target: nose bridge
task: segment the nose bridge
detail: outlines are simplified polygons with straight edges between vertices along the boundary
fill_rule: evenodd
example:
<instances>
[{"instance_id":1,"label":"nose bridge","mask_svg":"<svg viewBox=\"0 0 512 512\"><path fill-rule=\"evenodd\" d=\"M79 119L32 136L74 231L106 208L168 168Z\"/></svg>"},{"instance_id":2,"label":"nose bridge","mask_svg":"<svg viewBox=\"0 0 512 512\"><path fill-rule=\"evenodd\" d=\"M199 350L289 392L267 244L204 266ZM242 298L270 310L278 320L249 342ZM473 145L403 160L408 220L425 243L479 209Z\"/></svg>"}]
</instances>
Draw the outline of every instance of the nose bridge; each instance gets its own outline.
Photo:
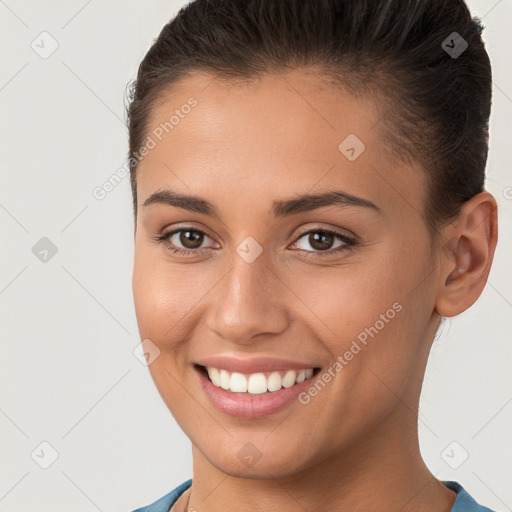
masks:
<instances>
[{"instance_id":1,"label":"nose bridge","mask_svg":"<svg viewBox=\"0 0 512 512\"><path fill-rule=\"evenodd\" d=\"M284 295L275 292L279 285L274 274L268 266L269 262L265 256L260 254L255 258L247 257L254 249L248 240L247 245L243 243L238 247L231 260L231 267L222 285L218 288L217 295L210 308L208 319L208 327L227 340L237 343L249 343L255 335L263 333L278 333L286 328L287 316L285 307L277 301L277 297Z\"/></svg>"}]
</instances>

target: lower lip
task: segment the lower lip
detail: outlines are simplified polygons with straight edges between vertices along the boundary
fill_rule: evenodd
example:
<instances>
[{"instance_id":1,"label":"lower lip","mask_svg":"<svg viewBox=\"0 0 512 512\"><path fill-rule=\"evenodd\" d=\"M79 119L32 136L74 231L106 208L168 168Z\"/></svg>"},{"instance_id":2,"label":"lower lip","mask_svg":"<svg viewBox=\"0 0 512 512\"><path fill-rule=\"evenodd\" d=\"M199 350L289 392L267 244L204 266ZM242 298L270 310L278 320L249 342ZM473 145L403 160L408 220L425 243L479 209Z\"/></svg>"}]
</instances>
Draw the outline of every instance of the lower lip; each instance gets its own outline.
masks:
<instances>
[{"instance_id":1,"label":"lower lip","mask_svg":"<svg viewBox=\"0 0 512 512\"><path fill-rule=\"evenodd\" d=\"M196 368L195 369L199 376L201 386L207 396L215 407L222 412L233 417L252 418L258 418L274 414L284 409L297 399L298 395L305 390L311 385L311 379L317 374L316 370L311 377L289 388L282 388L277 391L258 394L237 393L225 390L214 385L204 374L200 369Z\"/></svg>"}]
</instances>

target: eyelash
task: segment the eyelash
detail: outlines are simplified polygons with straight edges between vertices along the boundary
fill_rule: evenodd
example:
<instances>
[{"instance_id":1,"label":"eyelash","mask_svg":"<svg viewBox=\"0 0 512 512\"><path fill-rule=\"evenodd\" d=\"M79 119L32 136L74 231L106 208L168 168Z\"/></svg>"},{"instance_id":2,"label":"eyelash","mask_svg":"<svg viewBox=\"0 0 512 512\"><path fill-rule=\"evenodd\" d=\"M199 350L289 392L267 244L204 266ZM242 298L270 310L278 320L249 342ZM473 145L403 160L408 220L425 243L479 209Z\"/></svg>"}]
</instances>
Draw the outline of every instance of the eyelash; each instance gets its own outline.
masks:
<instances>
[{"instance_id":1,"label":"eyelash","mask_svg":"<svg viewBox=\"0 0 512 512\"><path fill-rule=\"evenodd\" d=\"M340 253L340 252L353 250L358 244L355 240L343 234L336 231L325 229L312 229L303 233L295 240L294 244L307 235L314 233L319 233L331 235L345 243L334 250L330 250L321 251L317 250L309 251L299 249L299 251L307 254L307 257L313 257L309 255L312 253L321 257L329 256ZM169 240L174 234L182 232L189 231L207 236L208 237L206 233L198 229L186 227L182 227L182 228L156 236L154 240L158 243L164 244L170 252L183 256L187 256L191 254L201 254L207 248L197 249L184 249L178 248L173 244L169 246Z\"/></svg>"}]
</instances>

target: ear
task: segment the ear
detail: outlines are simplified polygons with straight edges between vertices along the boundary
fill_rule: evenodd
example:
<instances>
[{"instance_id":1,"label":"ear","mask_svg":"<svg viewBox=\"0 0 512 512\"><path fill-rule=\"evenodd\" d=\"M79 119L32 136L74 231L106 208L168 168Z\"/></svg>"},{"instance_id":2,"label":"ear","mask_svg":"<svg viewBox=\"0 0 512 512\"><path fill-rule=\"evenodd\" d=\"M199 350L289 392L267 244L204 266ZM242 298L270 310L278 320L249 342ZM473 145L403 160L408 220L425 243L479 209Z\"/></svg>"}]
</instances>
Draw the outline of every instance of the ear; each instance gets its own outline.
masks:
<instances>
[{"instance_id":1,"label":"ear","mask_svg":"<svg viewBox=\"0 0 512 512\"><path fill-rule=\"evenodd\" d=\"M460 213L455 221L443 229L444 249L440 257L441 282L436 301L435 309L441 316L450 317L458 315L475 303L485 287L492 263L497 242L497 205L493 196L487 192L482 192L465 203L461 208Z\"/></svg>"}]
</instances>

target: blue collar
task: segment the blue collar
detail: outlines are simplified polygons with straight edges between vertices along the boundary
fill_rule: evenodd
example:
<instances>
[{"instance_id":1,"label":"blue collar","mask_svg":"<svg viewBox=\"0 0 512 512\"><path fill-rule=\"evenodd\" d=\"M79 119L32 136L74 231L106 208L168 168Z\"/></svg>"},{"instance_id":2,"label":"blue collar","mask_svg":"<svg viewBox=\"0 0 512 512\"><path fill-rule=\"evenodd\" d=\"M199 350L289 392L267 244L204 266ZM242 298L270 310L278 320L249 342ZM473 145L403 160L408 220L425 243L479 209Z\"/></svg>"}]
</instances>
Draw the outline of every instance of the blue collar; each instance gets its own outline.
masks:
<instances>
[{"instance_id":1,"label":"blue collar","mask_svg":"<svg viewBox=\"0 0 512 512\"><path fill-rule=\"evenodd\" d=\"M459 483L451 481L441 481L445 486L457 493L457 497L453 506L450 512L493 512L492 510L478 504ZM176 502L183 492L187 490L192 485L192 479L190 479L180 485L169 493L150 505L135 510L132 512L168 512L172 505Z\"/></svg>"}]
</instances>

